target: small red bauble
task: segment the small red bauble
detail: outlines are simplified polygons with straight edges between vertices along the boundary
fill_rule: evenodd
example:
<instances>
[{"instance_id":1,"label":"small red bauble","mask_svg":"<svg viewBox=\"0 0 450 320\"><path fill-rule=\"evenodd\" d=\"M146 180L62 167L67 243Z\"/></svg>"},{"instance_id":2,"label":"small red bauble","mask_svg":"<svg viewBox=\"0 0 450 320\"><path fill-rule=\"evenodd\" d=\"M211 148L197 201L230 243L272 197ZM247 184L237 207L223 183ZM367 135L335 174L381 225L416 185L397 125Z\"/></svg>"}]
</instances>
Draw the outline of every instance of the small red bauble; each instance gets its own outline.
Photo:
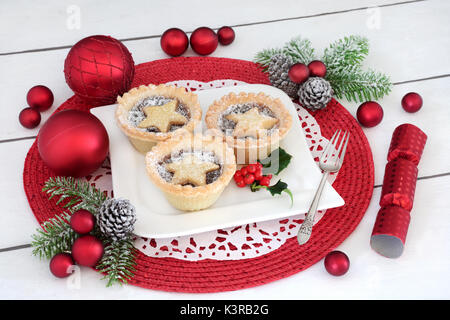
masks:
<instances>
[{"instance_id":1,"label":"small red bauble","mask_svg":"<svg viewBox=\"0 0 450 320\"><path fill-rule=\"evenodd\" d=\"M410 92L405 95L402 99L401 103L404 110L411 113L417 112L422 107L423 103L422 97L417 93L413 92Z\"/></svg>"},{"instance_id":2,"label":"small red bauble","mask_svg":"<svg viewBox=\"0 0 450 320\"><path fill-rule=\"evenodd\" d=\"M73 258L77 264L84 266L92 267L96 265L103 255L104 251L103 245L101 241L95 237L91 235L85 235L80 237L75 240L72 246L72 254Z\"/></svg>"},{"instance_id":3,"label":"small red bauble","mask_svg":"<svg viewBox=\"0 0 450 320\"><path fill-rule=\"evenodd\" d=\"M107 132L102 123L93 115L87 112L76 110L65 110L55 114L49 118L40 130L37 143L39 153L44 163L58 175L78 177L86 176L96 170L103 162L108 154L109 146L109 140Z\"/></svg>"},{"instance_id":4,"label":"small red bauble","mask_svg":"<svg viewBox=\"0 0 450 320\"><path fill-rule=\"evenodd\" d=\"M365 127L373 127L377 125L382 121L383 117L383 110L381 106L376 102L372 101L367 101L369 102L365 102L358 107L357 114L357 118L361 125Z\"/></svg>"},{"instance_id":5,"label":"small red bauble","mask_svg":"<svg viewBox=\"0 0 450 320\"><path fill-rule=\"evenodd\" d=\"M301 63L297 63L293 65L292 65L289 70L288 75L291 81L295 83L302 83L308 79L310 74L310 72L307 66Z\"/></svg>"},{"instance_id":6,"label":"small red bauble","mask_svg":"<svg viewBox=\"0 0 450 320\"><path fill-rule=\"evenodd\" d=\"M326 270L332 275L337 276L341 276L345 274L348 270L349 269L350 263L348 256L344 253L340 251L333 251L329 253L328 253L325 258L324 263Z\"/></svg>"},{"instance_id":7,"label":"small red bauble","mask_svg":"<svg viewBox=\"0 0 450 320\"><path fill-rule=\"evenodd\" d=\"M82 209L73 213L70 219L70 223L71 227L76 233L81 234L86 234L90 232L94 229L95 222L95 218L93 214L86 210Z\"/></svg>"},{"instance_id":8,"label":"small red bauble","mask_svg":"<svg viewBox=\"0 0 450 320\"><path fill-rule=\"evenodd\" d=\"M63 278L69 276L72 272L73 274L74 268L73 270L74 263L73 259L71 255L66 253L59 253L54 256L51 260L49 265L51 273L55 276L59 278Z\"/></svg>"},{"instance_id":9,"label":"small red bauble","mask_svg":"<svg viewBox=\"0 0 450 320\"><path fill-rule=\"evenodd\" d=\"M224 26L220 28L217 33L218 35L218 39L219 43L223 45L227 45L231 44L234 40L235 38L235 34L234 30L230 27L226 26Z\"/></svg>"},{"instance_id":10,"label":"small red bauble","mask_svg":"<svg viewBox=\"0 0 450 320\"><path fill-rule=\"evenodd\" d=\"M174 57L179 56L184 53L187 49L189 45L189 41L188 37L184 31L180 29L176 28L172 28L165 31L161 37L160 44L163 51L167 54Z\"/></svg>"},{"instance_id":11,"label":"small red bauble","mask_svg":"<svg viewBox=\"0 0 450 320\"><path fill-rule=\"evenodd\" d=\"M38 85L33 87L28 91L27 96L27 102L30 107L40 112L44 111L50 108L54 101L54 97L52 91L47 87L42 85Z\"/></svg>"},{"instance_id":12,"label":"small red bauble","mask_svg":"<svg viewBox=\"0 0 450 320\"><path fill-rule=\"evenodd\" d=\"M93 105L102 105L114 103L118 95L120 95L129 90L135 71L134 62L130 53L126 47L118 40L108 36L100 35L86 37L74 45L69 52L65 60L64 67L65 78L68 85L73 90L75 94L86 102Z\"/></svg>"},{"instance_id":13,"label":"small red bauble","mask_svg":"<svg viewBox=\"0 0 450 320\"><path fill-rule=\"evenodd\" d=\"M34 128L39 125L41 120L41 116L38 110L37 109L29 108L24 108L19 114L19 121L22 126L26 128L30 129Z\"/></svg>"},{"instance_id":14,"label":"small red bauble","mask_svg":"<svg viewBox=\"0 0 450 320\"><path fill-rule=\"evenodd\" d=\"M325 65L322 61L316 60L314 60L308 64L308 68L310 73L310 76L323 77L325 77L327 70Z\"/></svg>"},{"instance_id":15,"label":"small red bauble","mask_svg":"<svg viewBox=\"0 0 450 320\"><path fill-rule=\"evenodd\" d=\"M208 55L215 51L218 45L218 37L216 33L210 28L206 27L200 27L193 31L190 37L190 44L192 48L197 54L204 55Z\"/></svg>"}]
</instances>

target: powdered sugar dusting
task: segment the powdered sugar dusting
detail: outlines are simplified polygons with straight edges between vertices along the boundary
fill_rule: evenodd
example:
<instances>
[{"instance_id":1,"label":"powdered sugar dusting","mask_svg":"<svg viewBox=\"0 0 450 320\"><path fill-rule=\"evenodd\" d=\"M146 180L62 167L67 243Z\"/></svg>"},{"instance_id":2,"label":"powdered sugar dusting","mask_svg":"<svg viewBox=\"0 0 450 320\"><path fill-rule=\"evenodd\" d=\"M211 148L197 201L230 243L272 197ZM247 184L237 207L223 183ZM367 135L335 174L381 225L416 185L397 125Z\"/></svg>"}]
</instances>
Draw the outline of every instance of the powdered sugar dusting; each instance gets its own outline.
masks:
<instances>
[{"instance_id":1,"label":"powdered sugar dusting","mask_svg":"<svg viewBox=\"0 0 450 320\"><path fill-rule=\"evenodd\" d=\"M207 184L214 182L222 173L222 165L219 160L214 153L215 152L196 150L197 151L185 150L180 151L174 152L161 161L154 164L157 170L160 175L166 182L170 182L172 180L173 174L166 169L166 164L174 162L178 162L184 159L185 157L193 155L196 161L203 162L208 162L215 163L221 167L217 170L212 171L206 174L206 180Z\"/></svg>"},{"instance_id":2,"label":"powdered sugar dusting","mask_svg":"<svg viewBox=\"0 0 450 320\"><path fill-rule=\"evenodd\" d=\"M145 98L139 102L129 110L128 115L128 119L129 123L139 131L148 132L153 132L159 134L164 134L160 132L159 133L159 129L154 127L144 128L138 128L139 123L141 123L146 117L143 111L143 108L149 106L161 106L173 100L172 98L168 98L163 96L151 96L146 98ZM175 110L189 120L190 116L189 111L187 107L181 103L178 103L178 108ZM173 131L182 127L184 125L172 125L168 131Z\"/></svg>"}]
</instances>

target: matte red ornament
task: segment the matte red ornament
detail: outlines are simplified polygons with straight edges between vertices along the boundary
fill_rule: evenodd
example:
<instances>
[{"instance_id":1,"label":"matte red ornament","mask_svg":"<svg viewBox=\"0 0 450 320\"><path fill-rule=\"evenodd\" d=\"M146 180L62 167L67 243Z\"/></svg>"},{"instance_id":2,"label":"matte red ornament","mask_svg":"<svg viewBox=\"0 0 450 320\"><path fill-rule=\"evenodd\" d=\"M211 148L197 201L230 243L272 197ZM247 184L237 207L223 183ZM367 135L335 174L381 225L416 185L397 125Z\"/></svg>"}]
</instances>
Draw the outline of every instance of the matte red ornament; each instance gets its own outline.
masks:
<instances>
[{"instance_id":1,"label":"matte red ornament","mask_svg":"<svg viewBox=\"0 0 450 320\"><path fill-rule=\"evenodd\" d=\"M72 256L76 263L83 266L94 267L102 257L104 252L104 248L102 242L94 236L90 235L85 235L80 237L75 240L72 246Z\"/></svg>"},{"instance_id":2,"label":"matte red ornament","mask_svg":"<svg viewBox=\"0 0 450 320\"><path fill-rule=\"evenodd\" d=\"M327 70L325 64L321 61L317 60L313 60L315 61L311 61L308 65L308 67L310 74L310 76L323 77L325 77Z\"/></svg>"},{"instance_id":3,"label":"matte red ornament","mask_svg":"<svg viewBox=\"0 0 450 320\"><path fill-rule=\"evenodd\" d=\"M40 123L41 119L41 115L37 109L29 108L24 108L19 114L19 121L22 126L26 128L31 129L37 127Z\"/></svg>"},{"instance_id":4,"label":"matte red ornament","mask_svg":"<svg viewBox=\"0 0 450 320\"><path fill-rule=\"evenodd\" d=\"M382 121L384 113L382 108L377 102L371 101L367 101L362 104L358 107L357 114L357 118L360 124L366 127L373 127L377 125Z\"/></svg>"},{"instance_id":5,"label":"matte red ornament","mask_svg":"<svg viewBox=\"0 0 450 320\"><path fill-rule=\"evenodd\" d=\"M71 255L66 253L59 253L54 256L51 260L49 265L51 273L55 276L59 278L63 278L67 277L71 274L72 274L74 270L73 266L75 264Z\"/></svg>"},{"instance_id":6,"label":"matte red ornament","mask_svg":"<svg viewBox=\"0 0 450 320\"><path fill-rule=\"evenodd\" d=\"M40 130L37 143L39 154L46 165L57 175L78 177L82 177L87 175L98 169L107 156L109 148L109 140L107 132L102 123L93 115L87 112L76 110L65 110L55 114L49 118Z\"/></svg>"},{"instance_id":7,"label":"matte red ornament","mask_svg":"<svg viewBox=\"0 0 450 320\"><path fill-rule=\"evenodd\" d=\"M231 27L227 26L223 26L217 31L219 43L223 45L228 45L232 43L234 41L235 37L235 33L233 29Z\"/></svg>"},{"instance_id":8,"label":"matte red ornament","mask_svg":"<svg viewBox=\"0 0 450 320\"><path fill-rule=\"evenodd\" d=\"M165 31L161 37L160 44L163 51L167 54L174 57L179 56L184 53L187 49L189 45L189 40L186 34L183 30L176 28L172 28Z\"/></svg>"},{"instance_id":9,"label":"matte red ornament","mask_svg":"<svg viewBox=\"0 0 450 320\"><path fill-rule=\"evenodd\" d=\"M206 27L199 27L191 34L190 39L190 44L192 48L197 54L202 55L208 55L215 51L218 45L218 37L216 33L210 28Z\"/></svg>"},{"instance_id":10,"label":"matte red ornament","mask_svg":"<svg viewBox=\"0 0 450 320\"><path fill-rule=\"evenodd\" d=\"M52 91L47 87L42 85L38 85L33 87L28 91L27 96L27 102L30 107L40 112L44 111L50 108L54 101L54 97Z\"/></svg>"},{"instance_id":11,"label":"matte red ornament","mask_svg":"<svg viewBox=\"0 0 450 320\"><path fill-rule=\"evenodd\" d=\"M410 92L405 95L402 99L401 103L404 110L408 112L412 113L416 112L422 108L423 102L422 98L419 94L414 92Z\"/></svg>"},{"instance_id":12,"label":"matte red ornament","mask_svg":"<svg viewBox=\"0 0 450 320\"><path fill-rule=\"evenodd\" d=\"M73 213L70 219L70 223L71 227L76 233L81 234L86 234L90 232L94 229L95 222L95 218L93 214L86 210L82 209Z\"/></svg>"},{"instance_id":13,"label":"matte red ornament","mask_svg":"<svg viewBox=\"0 0 450 320\"><path fill-rule=\"evenodd\" d=\"M325 256L324 264L326 269L329 274L336 276L341 276L345 274L349 269L350 265L350 261L347 255L344 253L340 251L333 251L329 253L328 253L326 257Z\"/></svg>"},{"instance_id":14,"label":"matte red ornament","mask_svg":"<svg viewBox=\"0 0 450 320\"><path fill-rule=\"evenodd\" d=\"M309 68L305 65L301 63L296 63L290 67L289 72L288 70L288 75L291 81L295 83L302 83L308 79L310 75L310 73Z\"/></svg>"},{"instance_id":15,"label":"matte red ornament","mask_svg":"<svg viewBox=\"0 0 450 320\"><path fill-rule=\"evenodd\" d=\"M74 45L69 52L65 60L64 69L66 82L76 95L91 105L102 105L115 103L117 96L129 90L135 71L134 62L129 51L120 41L108 36L100 35L86 37Z\"/></svg>"}]
</instances>

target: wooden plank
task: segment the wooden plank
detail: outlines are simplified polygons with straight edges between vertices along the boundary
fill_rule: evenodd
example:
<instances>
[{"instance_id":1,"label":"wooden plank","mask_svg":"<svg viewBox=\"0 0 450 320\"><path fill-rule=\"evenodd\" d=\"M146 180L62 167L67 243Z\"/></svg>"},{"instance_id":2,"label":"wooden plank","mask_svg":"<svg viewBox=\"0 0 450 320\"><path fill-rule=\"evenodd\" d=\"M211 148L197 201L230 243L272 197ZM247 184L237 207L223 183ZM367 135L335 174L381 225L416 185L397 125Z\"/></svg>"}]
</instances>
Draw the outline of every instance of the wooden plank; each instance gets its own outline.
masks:
<instances>
[{"instance_id":1,"label":"wooden plank","mask_svg":"<svg viewBox=\"0 0 450 320\"><path fill-rule=\"evenodd\" d=\"M449 298L450 279L446 275L450 266L450 253L447 245L450 241L448 212L449 202L448 197L450 176L419 181L404 253L400 258L394 260L382 257L370 249L369 240L373 225L379 207L377 203L381 192L380 188L375 189L373 201L359 226L337 249L345 252L349 257L351 262L349 272L338 279L331 276L325 271L322 261L299 274L262 286L239 291L239 299L436 299ZM100 281L101 276L88 268L81 268L76 278L58 279L52 276L48 269L48 262L31 256L31 248L0 253L0 282L0 298L9 299L37 298L41 299L58 297L60 299L124 299L170 299L176 297L187 299L204 299L209 296L218 299L233 299L236 295L233 291L206 295L202 294L177 294L150 290L129 286L106 288L104 281Z\"/></svg>"},{"instance_id":2,"label":"wooden plank","mask_svg":"<svg viewBox=\"0 0 450 320\"><path fill-rule=\"evenodd\" d=\"M2 42L0 54L41 48L69 46L84 37L93 34L107 34L120 39L126 39L140 37L159 36L168 28L177 27L189 32L202 25L218 28L224 25L238 25L298 17L306 17L321 14L351 10L364 10L369 6L389 5L398 3L411 2L398 0L353 0L331 1L323 0L311 2L304 0L291 0L285 1L281 4L276 4L271 0L252 0L243 2L239 0L231 0L224 2L194 0L190 1L147 1L143 0L130 2L119 1L113 2L105 0L92 2L87 0L48 2L31 3L21 0L2 1L0 8L0 39L9 39Z\"/></svg>"},{"instance_id":3,"label":"wooden plank","mask_svg":"<svg viewBox=\"0 0 450 320\"><path fill-rule=\"evenodd\" d=\"M370 38L371 50L365 66L388 73L394 82L405 81L450 73L450 63L443 48L450 48L450 27L446 20L450 13L450 2L441 0L409 3L406 11L404 5L380 8L381 24L380 29L367 29L366 24L369 14L364 11L349 12L331 16L323 16L306 19L284 21L261 25L254 25L236 28L237 40L229 46L221 46L211 55L251 60L256 52L266 47L277 47L300 33L304 36L310 38L319 53L331 42L345 35L359 33ZM4 112L0 115L0 140L19 138L37 134L39 127L31 130L22 128L18 122L18 113L26 104L26 93L33 85L43 84L52 89L55 95L55 101L53 109L43 113L42 124L57 106L71 96L71 92L64 80L63 65L68 49L6 56L0 56L0 88L3 99ZM166 57L159 46L159 38L127 42L127 46L132 53L136 64ZM189 49L186 56L196 55Z\"/></svg>"}]
</instances>

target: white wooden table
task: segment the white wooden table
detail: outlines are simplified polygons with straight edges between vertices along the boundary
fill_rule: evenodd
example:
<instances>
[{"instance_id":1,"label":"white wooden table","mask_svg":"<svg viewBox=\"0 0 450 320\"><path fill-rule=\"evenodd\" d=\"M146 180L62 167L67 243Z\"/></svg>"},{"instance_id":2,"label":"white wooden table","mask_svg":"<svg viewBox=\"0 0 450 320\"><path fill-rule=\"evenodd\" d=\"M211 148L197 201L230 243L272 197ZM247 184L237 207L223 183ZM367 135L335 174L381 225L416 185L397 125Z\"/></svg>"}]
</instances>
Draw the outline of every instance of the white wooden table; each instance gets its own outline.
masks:
<instances>
[{"instance_id":1,"label":"white wooden table","mask_svg":"<svg viewBox=\"0 0 450 320\"><path fill-rule=\"evenodd\" d=\"M172 299L367 299L450 298L450 216L450 146L449 142L450 102L450 0L405 1L395 0L287 1L257 0L199 1L98 1L94 3L84 0L34 2L22 0L3 0L0 4L0 203L0 298L7 299L96 299L101 298ZM96 34L106 34L122 40L132 53L136 64L166 57L159 46L159 37L167 29L175 26L190 32L202 25L218 28L226 24L234 27L236 39L231 46L221 46L211 55L251 60L256 52L267 47L277 47L298 34L310 39L319 53L332 41L351 34L362 34L370 39L370 53L365 65L389 74L395 84L392 93L381 101L385 114L382 124L370 129L364 129L373 151L375 166L375 188L371 205L360 224L338 249L347 253L351 261L350 272L338 279L327 274L321 262L294 276L259 287L239 291L213 294L180 294L147 290L132 286L106 288L99 274L87 269L82 269L79 289L73 289L63 280L53 277L48 270L48 261L41 261L31 255L30 237L38 226L27 203L22 184L23 161L40 127L32 130L21 128L17 115L26 105L26 92L34 85L43 84L51 88L55 96L54 107L43 114L42 124L55 108L73 94L64 81L63 63L71 45L85 36ZM399 259L387 259L377 254L370 248L369 239L377 211L388 147L393 129L404 122L413 123L425 131L429 138L419 169L415 201L405 251ZM420 93L424 100L424 107L416 114L407 114L400 106L401 97L410 90ZM342 101L354 116L359 104ZM195 55L190 49L185 55Z\"/></svg>"}]
</instances>

